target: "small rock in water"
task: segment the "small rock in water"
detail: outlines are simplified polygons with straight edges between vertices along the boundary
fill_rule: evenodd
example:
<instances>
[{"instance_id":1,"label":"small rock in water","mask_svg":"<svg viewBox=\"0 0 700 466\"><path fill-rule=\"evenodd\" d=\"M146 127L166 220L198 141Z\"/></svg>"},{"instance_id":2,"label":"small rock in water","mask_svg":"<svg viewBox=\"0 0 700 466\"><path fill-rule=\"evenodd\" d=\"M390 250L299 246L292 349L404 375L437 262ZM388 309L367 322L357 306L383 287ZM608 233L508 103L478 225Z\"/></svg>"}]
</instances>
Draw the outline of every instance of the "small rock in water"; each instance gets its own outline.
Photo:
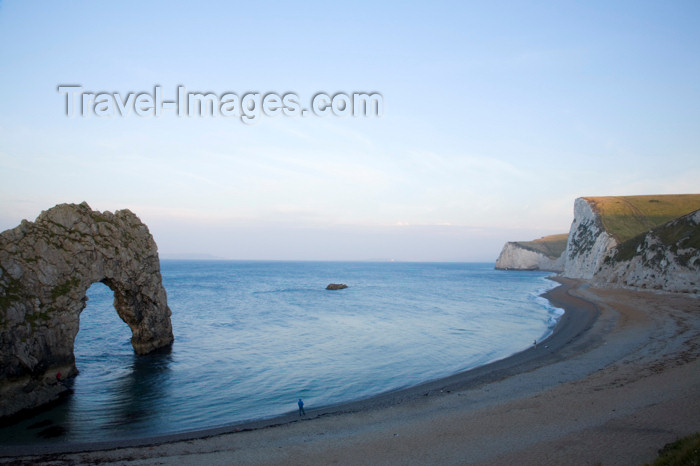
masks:
<instances>
[{"instance_id":1,"label":"small rock in water","mask_svg":"<svg viewBox=\"0 0 700 466\"><path fill-rule=\"evenodd\" d=\"M349 287L345 284L341 284L331 283L325 288L328 290L338 290L347 288Z\"/></svg>"}]
</instances>

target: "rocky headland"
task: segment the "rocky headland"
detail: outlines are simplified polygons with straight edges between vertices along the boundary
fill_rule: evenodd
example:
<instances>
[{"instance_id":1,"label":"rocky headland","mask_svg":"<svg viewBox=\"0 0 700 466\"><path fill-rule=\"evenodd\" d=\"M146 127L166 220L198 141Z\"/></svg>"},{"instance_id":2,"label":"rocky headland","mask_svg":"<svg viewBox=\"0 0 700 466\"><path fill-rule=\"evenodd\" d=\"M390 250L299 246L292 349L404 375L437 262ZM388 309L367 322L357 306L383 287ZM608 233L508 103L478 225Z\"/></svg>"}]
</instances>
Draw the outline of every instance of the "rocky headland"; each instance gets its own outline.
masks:
<instances>
[{"instance_id":1,"label":"rocky headland","mask_svg":"<svg viewBox=\"0 0 700 466\"><path fill-rule=\"evenodd\" d=\"M700 293L700 210L698 210L643 233L612 248L608 253L593 277L593 281L597 286L614 285L636 288L646 288L676 292Z\"/></svg>"},{"instance_id":2,"label":"rocky headland","mask_svg":"<svg viewBox=\"0 0 700 466\"><path fill-rule=\"evenodd\" d=\"M170 311L162 282L157 247L147 227L130 210L121 210L114 213L93 211L87 203L58 205L40 214L34 223L24 220L18 227L0 233L0 418L53 401L67 389L61 381L77 374L73 346L79 327L79 317L86 304L86 292L92 283L102 282L114 291L114 307L121 318L132 330L131 343L136 353L143 354L171 345L173 338Z\"/></svg>"},{"instance_id":3,"label":"rocky headland","mask_svg":"<svg viewBox=\"0 0 700 466\"><path fill-rule=\"evenodd\" d=\"M496 262L496 269L503 270L539 270L557 272L562 272L564 269L564 253L566 246L568 235L564 233L555 235L546 236L533 241L527 241L507 242L504 246Z\"/></svg>"},{"instance_id":4,"label":"rocky headland","mask_svg":"<svg viewBox=\"0 0 700 466\"><path fill-rule=\"evenodd\" d=\"M496 264L498 269L514 269L547 270L560 272L564 277L589 280L597 286L642 289L652 289L675 292L700 293L700 194L664 195L605 197L585 197L576 199L574 205L574 218L561 256L554 261L540 249L535 251L530 245L543 242L546 238L530 242L506 243Z\"/></svg>"}]
</instances>

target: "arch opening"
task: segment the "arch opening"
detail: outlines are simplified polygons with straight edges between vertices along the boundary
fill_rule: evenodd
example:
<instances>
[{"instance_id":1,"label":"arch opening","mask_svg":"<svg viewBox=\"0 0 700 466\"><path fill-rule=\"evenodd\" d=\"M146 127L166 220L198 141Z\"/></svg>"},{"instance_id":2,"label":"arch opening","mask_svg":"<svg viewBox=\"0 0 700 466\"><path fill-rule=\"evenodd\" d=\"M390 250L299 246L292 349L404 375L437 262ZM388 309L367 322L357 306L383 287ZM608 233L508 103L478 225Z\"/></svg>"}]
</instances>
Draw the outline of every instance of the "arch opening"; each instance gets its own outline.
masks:
<instances>
[{"instance_id":1,"label":"arch opening","mask_svg":"<svg viewBox=\"0 0 700 466\"><path fill-rule=\"evenodd\" d=\"M84 371L84 365L92 359L99 360L111 358L120 358L124 355L130 356L134 353L130 343L132 333L130 328L116 310L114 304L115 294L112 288L103 281L92 283L86 292L86 306L81 312L79 318L79 329L74 341L74 352L76 360L76 365L79 371Z\"/></svg>"},{"instance_id":2,"label":"arch opening","mask_svg":"<svg viewBox=\"0 0 700 466\"><path fill-rule=\"evenodd\" d=\"M123 425L126 432L128 426L150 416L155 403L162 397L161 379L169 366L170 356L160 351L145 355L135 353L131 343L132 331L115 308L115 292L103 281L96 281L86 290L84 302L85 306L78 317L78 330L73 343L74 362L78 374L62 382L71 389L65 401L45 414L58 439L68 435L89 436L91 432L104 429L119 430ZM152 370L158 364L160 371ZM161 377L154 382L154 377ZM34 434L41 436L41 431Z\"/></svg>"}]
</instances>

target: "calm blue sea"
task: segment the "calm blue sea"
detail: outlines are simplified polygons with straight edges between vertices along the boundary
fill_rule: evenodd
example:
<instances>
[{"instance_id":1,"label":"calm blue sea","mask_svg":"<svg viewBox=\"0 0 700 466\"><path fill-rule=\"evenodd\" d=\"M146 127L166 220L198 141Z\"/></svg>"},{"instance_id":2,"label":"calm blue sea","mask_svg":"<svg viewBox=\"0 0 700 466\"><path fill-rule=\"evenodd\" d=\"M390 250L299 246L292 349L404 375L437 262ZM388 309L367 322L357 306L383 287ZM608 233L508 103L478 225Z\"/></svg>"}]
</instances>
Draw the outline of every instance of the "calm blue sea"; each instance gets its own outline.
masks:
<instances>
[{"instance_id":1,"label":"calm blue sea","mask_svg":"<svg viewBox=\"0 0 700 466\"><path fill-rule=\"evenodd\" d=\"M75 349L79 375L74 382L74 393L64 404L0 431L0 441L11 444L38 442L81 442L155 435L205 428L274 416L296 410L296 400L303 397L307 409L357 399L435 379L497 360L522 350L550 334L561 312L537 296L556 284L545 279L548 273L493 270L493 263L233 262L229 261L164 261L160 264L172 317L175 340L171 353L136 357L130 345L130 330L112 307L113 292L101 284L94 284L88 292L89 302L82 314ZM324 287L332 282L349 284L346 290L328 291Z\"/></svg>"}]
</instances>

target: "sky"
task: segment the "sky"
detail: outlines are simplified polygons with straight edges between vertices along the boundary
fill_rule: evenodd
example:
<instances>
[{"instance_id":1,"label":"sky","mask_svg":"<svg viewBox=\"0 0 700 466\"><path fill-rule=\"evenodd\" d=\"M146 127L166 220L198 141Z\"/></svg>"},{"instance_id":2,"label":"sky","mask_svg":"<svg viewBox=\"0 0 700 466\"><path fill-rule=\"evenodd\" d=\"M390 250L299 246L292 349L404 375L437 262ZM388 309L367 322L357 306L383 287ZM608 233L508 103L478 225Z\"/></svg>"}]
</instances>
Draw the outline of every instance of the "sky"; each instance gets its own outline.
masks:
<instances>
[{"instance_id":1,"label":"sky","mask_svg":"<svg viewBox=\"0 0 700 466\"><path fill-rule=\"evenodd\" d=\"M495 261L503 243L569 231L576 197L700 192L700 7L698 1L485 2L139 2L38 1L0 0L0 230L11 228L57 204L86 202L96 210L131 209L150 228L162 257L210 257L249 260ZM58 91L60 85L80 85L84 93L153 94L157 85L166 99L174 99L179 85L191 92L222 94L295 94L305 109L317 93L379 93L383 98L382 116L260 116L251 125L234 116L181 116L167 109L159 115L96 115L89 103L85 114L66 115L66 94Z\"/></svg>"}]
</instances>

